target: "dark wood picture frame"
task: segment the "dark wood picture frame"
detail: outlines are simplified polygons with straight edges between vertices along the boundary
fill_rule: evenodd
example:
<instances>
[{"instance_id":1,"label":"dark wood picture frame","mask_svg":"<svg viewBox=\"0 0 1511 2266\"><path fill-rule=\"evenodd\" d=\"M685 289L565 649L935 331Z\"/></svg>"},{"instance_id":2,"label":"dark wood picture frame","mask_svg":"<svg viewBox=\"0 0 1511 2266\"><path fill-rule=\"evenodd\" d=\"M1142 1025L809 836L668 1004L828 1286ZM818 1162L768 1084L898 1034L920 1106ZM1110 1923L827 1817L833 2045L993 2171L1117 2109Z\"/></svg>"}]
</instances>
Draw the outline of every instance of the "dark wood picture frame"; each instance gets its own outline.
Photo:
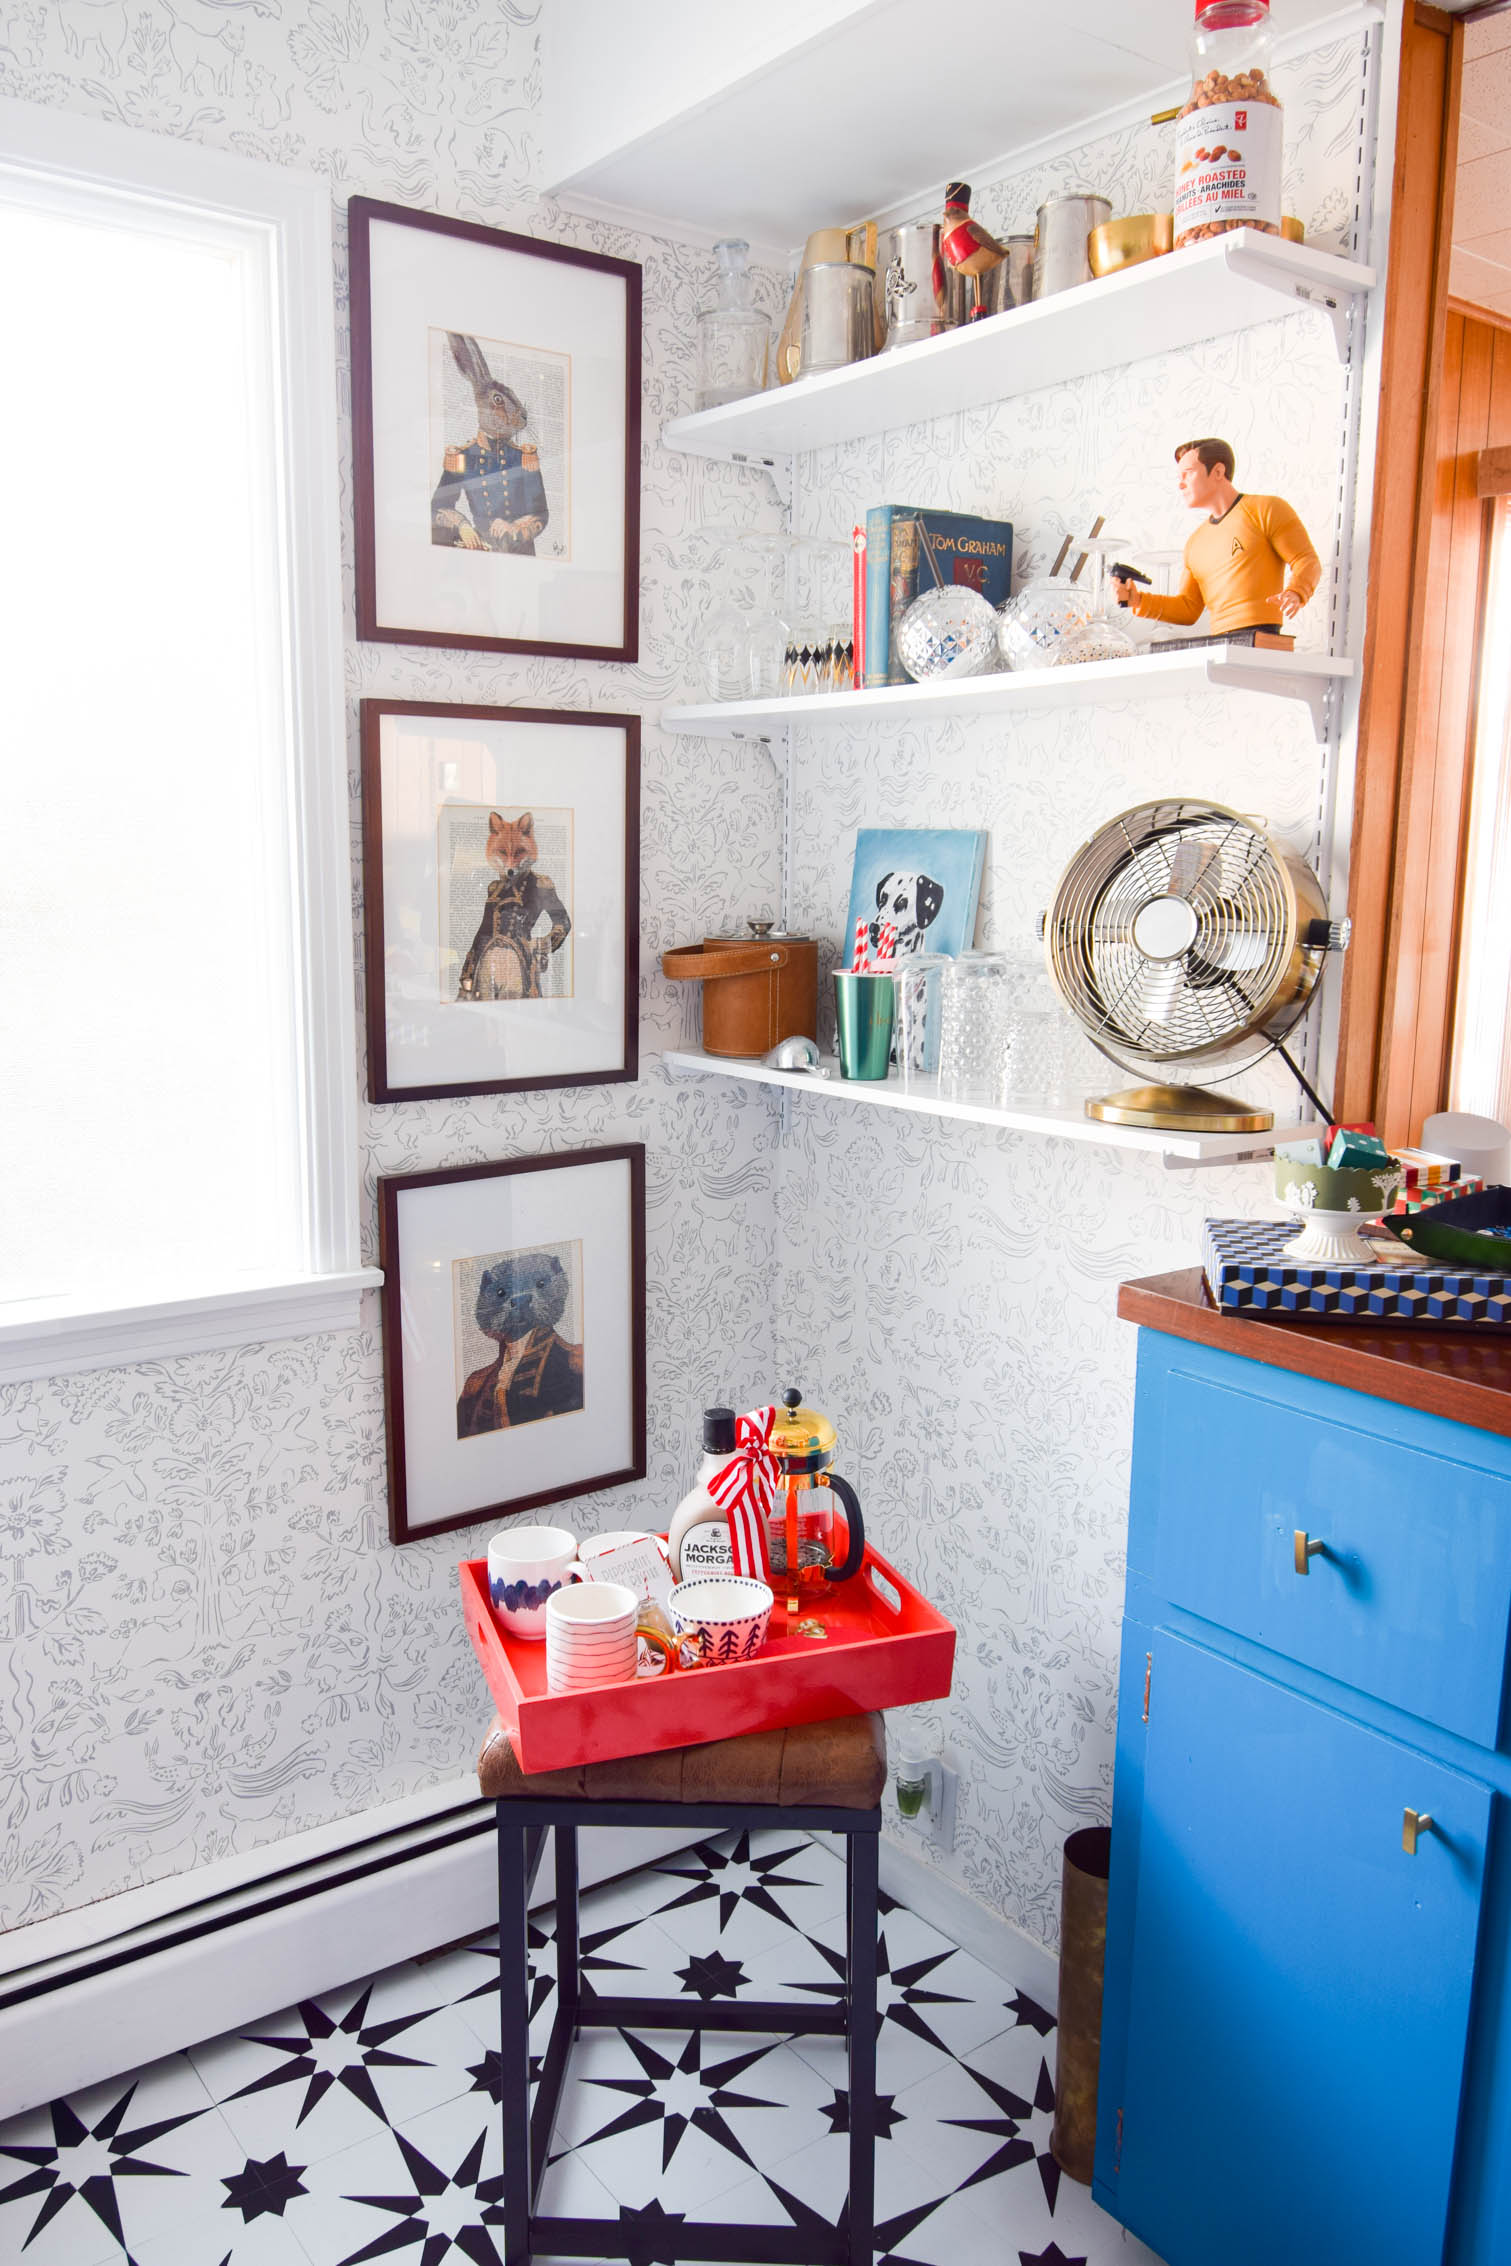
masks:
<instances>
[{"instance_id":1,"label":"dark wood picture frame","mask_svg":"<svg viewBox=\"0 0 1511 2266\"><path fill-rule=\"evenodd\" d=\"M360 640L633 663L638 659L642 323L642 270L638 263L375 199L355 197L349 201L351 378L354 448L357 636ZM620 278L625 291L624 605L620 643L594 644L464 634L385 623L378 619L373 427L371 265L370 231L374 221L455 237L516 255L564 263Z\"/></svg>"},{"instance_id":2,"label":"dark wood picture frame","mask_svg":"<svg viewBox=\"0 0 1511 2266\"><path fill-rule=\"evenodd\" d=\"M640 718L637 714L373 698L360 702L363 841L364 949L369 1100L386 1103L637 1081L639 1075L638 1044L640 825ZM625 737L624 886L625 894L623 1064L618 1069L422 1085L393 1085L388 1073L381 771L381 719L394 715L460 717L495 723L619 728Z\"/></svg>"},{"instance_id":3,"label":"dark wood picture frame","mask_svg":"<svg viewBox=\"0 0 1511 2266\"><path fill-rule=\"evenodd\" d=\"M490 1162L378 1179L379 1263L382 1270L383 1363L390 1539L396 1545L473 1525L485 1519L511 1517L613 1486L641 1480L647 1476L646 1399L646 1338L645 1145L622 1144ZM631 1302L630 1331L632 1451L630 1464L564 1485L473 1507L458 1515L414 1526L409 1520L403 1387L403 1286L400 1207L406 1191L484 1179L562 1170L621 1161L629 1165Z\"/></svg>"}]
</instances>

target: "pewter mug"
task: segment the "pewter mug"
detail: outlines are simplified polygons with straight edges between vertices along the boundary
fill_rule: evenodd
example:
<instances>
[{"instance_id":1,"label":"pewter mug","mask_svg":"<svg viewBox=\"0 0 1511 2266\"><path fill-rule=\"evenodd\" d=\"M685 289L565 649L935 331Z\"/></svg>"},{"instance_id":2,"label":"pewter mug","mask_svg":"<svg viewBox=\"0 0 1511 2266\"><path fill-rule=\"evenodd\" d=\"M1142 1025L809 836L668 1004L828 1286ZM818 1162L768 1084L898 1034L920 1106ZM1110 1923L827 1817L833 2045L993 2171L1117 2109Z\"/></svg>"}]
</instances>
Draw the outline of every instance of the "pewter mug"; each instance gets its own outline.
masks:
<instances>
[{"instance_id":1,"label":"pewter mug","mask_svg":"<svg viewBox=\"0 0 1511 2266\"><path fill-rule=\"evenodd\" d=\"M802 316L799 339L797 377L807 377L870 357L874 349L874 300L875 272L871 267L842 261L818 263L806 269L802 279Z\"/></svg>"},{"instance_id":2,"label":"pewter mug","mask_svg":"<svg viewBox=\"0 0 1511 2266\"><path fill-rule=\"evenodd\" d=\"M1038 208L1034 242L1033 295L1036 301L1092 279L1087 242L1090 232L1112 218L1110 200L1093 194L1072 194L1051 199Z\"/></svg>"},{"instance_id":3,"label":"pewter mug","mask_svg":"<svg viewBox=\"0 0 1511 2266\"><path fill-rule=\"evenodd\" d=\"M882 275L887 325L883 352L937 335L960 320L959 291L951 291L956 272L946 267L940 252L940 226L936 223L916 223L885 230L878 241L878 272Z\"/></svg>"}]
</instances>

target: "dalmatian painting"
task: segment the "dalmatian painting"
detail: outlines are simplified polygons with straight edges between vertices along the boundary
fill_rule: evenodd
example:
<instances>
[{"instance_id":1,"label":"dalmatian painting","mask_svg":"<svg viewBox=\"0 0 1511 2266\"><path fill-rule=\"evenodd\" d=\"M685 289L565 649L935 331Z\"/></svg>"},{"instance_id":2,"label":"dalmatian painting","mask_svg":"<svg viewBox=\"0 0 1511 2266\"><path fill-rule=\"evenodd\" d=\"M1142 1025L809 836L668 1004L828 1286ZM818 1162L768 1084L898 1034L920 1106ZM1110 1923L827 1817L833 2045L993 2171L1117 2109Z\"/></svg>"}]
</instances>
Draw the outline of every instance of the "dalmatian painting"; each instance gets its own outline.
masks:
<instances>
[{"instance_id":1,"label":"dalmatian painting","mask_svg":"<svg viewBox=\"0 0 1511 2266\"><path fill-rule=\"evenodd\" d=\"M528 1250L491 1254L452 1262L458 1391L456 1421L459 1441L584 1409L584 1354L581 1325L581 1243L577 1241Z\"/></svg>"},{"instance_id":2,"label":"dalmatian painting","mask_svg":"<svg viewBox=\"0 0 1511 2266\"><path fill-rule=\"evenodd\" d=\"M886 921L896 927L899 958L921 953L957 954L972 947L986 840L984 832L948 829L861 829L857 835L849 911L843 934L852 940L862 919L867 923L873 951Z\"/></svg>"}]
</instances>

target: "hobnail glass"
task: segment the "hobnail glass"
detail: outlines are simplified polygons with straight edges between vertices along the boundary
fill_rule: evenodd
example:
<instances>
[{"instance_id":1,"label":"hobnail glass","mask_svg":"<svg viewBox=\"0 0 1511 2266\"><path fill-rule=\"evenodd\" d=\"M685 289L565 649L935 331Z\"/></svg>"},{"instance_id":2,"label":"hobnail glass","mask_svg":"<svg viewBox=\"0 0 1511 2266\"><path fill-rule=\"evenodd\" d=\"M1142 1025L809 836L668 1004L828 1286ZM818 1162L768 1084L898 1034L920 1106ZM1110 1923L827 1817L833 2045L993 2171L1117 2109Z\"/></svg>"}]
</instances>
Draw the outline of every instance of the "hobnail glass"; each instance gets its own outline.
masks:
<instances>
[{"instance_id":1,"label":"hobnail glass","mask_svg":"<svg viewBox=\"0 0 1511 2266\"><path fill-rule=\"evenodd\" d=\"M1061 665L1074 657L1067 644L1089 621L1092 611L1090 594L1067 578L1045 576L1030 582L1015 598L1008 601L996 616L996 636L1001 659L1013 670L1034 670Z\"/></svg>"},{"instance_id":2,"label":"hobnail glass","mask_svg":"<svg viewBox=\"0 0 1511 2266\"><path fill-rule=\"evenodd\" d=\"M898 655L909 675L916 681L968 678L994 668L996 656L996 613L986 598L965 586L945 585L919 596L904 614L897 635Z\"/></svg>"},{"instance_id":3,"label":"hobnail glass","mask_svg":"<svg viewBox=\"0 0 1511 2266\"><path fill-rule=\"evenodd\" d=\"M1001 1106L1007 1083L1013 1002L1013 961L1005 954L973 951L961 954L943 971L940 981L940 1094L945 1098L968 1103Z\"/></svg>"}]
</instances>

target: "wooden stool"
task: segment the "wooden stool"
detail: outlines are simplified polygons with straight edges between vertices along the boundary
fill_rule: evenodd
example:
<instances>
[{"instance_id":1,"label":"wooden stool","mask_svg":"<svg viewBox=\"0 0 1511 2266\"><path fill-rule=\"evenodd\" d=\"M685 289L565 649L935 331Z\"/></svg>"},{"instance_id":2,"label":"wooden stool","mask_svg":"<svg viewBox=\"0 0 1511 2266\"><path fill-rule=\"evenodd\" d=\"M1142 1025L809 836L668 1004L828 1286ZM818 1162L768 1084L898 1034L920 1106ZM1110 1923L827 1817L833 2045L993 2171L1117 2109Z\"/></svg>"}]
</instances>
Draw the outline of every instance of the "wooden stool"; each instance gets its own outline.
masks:
<instances>
[{"instance_id":1,"label":"wooden stool","mask_svg":"<svg viewBox=\"0 0 1511 2266\"><path fill-rule=\"evenodd\" d=\"M849 2088L849 2193L847 2218L826 2244L794 2227L682 2224L664 2233L679 2260L755 2262L762 2266L873 2266L877 1899L880 1803L886 1772L883 1718L870 1714L561 1771L524 1775L502 1726L495 1721L478 1758L481 1793L497 1801L505 2266L526 2266L536 2252L557 2257L610 2258L628 2256L629 2242L618 2222L538 2214L536 2208L572 2042L583 2029L630 2027L843 2035L847 2041ZM846 1984L839 2004L601 1997L582 1982L579 1966L577 1829L581 1826L691 1826L703 1833L768 1825L842 1834L847 1845ZM549 1828L554 1829L558 2003L533 2106L529 2107L529 1974L526 1910Z\"/></svg>"}]
</instances>

